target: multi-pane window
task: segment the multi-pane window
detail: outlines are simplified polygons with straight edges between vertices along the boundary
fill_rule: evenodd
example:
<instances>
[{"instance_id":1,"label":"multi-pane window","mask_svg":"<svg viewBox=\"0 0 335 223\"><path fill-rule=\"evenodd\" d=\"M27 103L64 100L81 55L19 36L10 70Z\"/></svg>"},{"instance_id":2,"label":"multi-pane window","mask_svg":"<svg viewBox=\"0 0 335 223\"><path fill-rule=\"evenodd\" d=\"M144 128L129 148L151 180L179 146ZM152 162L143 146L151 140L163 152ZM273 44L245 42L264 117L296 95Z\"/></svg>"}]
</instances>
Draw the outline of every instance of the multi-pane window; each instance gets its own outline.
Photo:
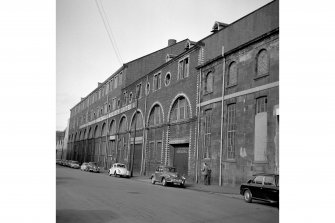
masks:
<instances>
[{"instance_id":1,"label":"multi-pane window","mask_svg":"<svg viewBox=\"0 0 335 223\"><path fill-rule=\"evenodd\" d=\"M142 114L139 112L138 112L134 115L131 125L131 129L134 130L135 128L135 119L136 121L136 129L139 130L137 129L142 129L143 127L143 121Z\"/></svg>"},{"instance_id":2,"label":"multi-pane window","mask_svg":"<svg viewBox=\"0 0 335 223\"><path fill-rule=\"evenodd\" d=\"M123 73L121 72L120 71L119 78L119 84L121 87L122 81Z\"/></svg>"},{"instance_id":3,"label":"multi-pane window","mask_svg":"<svg viewBox=\"0 0 335 223\"><path fill-rule=\"evenodd\" d=\"M210 109L208 110L206 110L205 113L203 127L204 132L203 147L203 156L204 158L208 158L210 157L211 145L211 118L212 110Z\"/></svg>"},{"instance_id":4,"label":"multi-pane window","mask_svg":"<svg viewBox=\"0 0 335 223\"><path fill-rule=\"evenodd\" d=\"M105 103L104 106L104 114L107 114L107 103Z\"/></svg>"},{"instance_id":5,"label":"multi-pane window","mask_svg":"<svg viewBox=\"0 0 335 223\"><path fill-rule=\"evenodd\" d=\"M114 86L114 78L111 78L110 85L110 91L112 91Z\"/></svg>"},{"instance_id":6,"label":"multi-pane window","mask_svg":"<svg viewBox=\"0 0 335 223\"><path fill-rule=\"evenodd\" d=\"M267 97L259 97L261 98L257 98L256 101L256 114L263 112L266 112L267 111L266 106L267 108Z\"/></svg>"},{"instance_id":7,"label":"multi-pane window","mask_svg":"<svg viewBox=\"0 0 335 223\"><path fill-rule=\"evenodd\" d=\"M116 89L118 85L118 76L117 74L114 78L114 89Z\"/></svg>"},{"instance_id":8,"label":"multi-pane window","mask_svg":"<svg viewBox=\"0 0 335 223\"><path fill-rule=\"evenodd\" d=\"M157 73L159 74L155 74L153 78L153 91L157 90L161 88L161 73Z\"/></svg>"},{"instance_id":9,"label":"multi-pane window","mask_svg":"<svg viewBox=\"0 0 335 223\"><path fill-rule=\"evenodd\" d=\"M236 62L232 62L229 66L228 73L228 78L227 85L229 86L238 84L237 83L237 64Z\"/></svg>"},{"instance_id":10,"label":"multi-pane window","mask_svg":"<svg viewBox=\"0 0 335 223\"><path fill-rule=\"evenodd\" d=\"M115 110L116 108L116 98L113 98L112 101L112 109Z\"/></svg>"},{"instance_id":11,"label":"multi-pane window","mask_svg":"<svg viewBox=\"0 0 335 223\"><path fill-rule=\"evenodd\" d=\"M235 144L236 126L236 104L229 104L227 108L227 159L235 159Z\"/></svg>"},{"instance_id":12,"label":"multi-pane window","mask_svg":"<svg viewBox=\"0 0 335 223\"><path fill-rule=\"evenodd\" d=\"M138 85L137 83L136 89L136 93L135 98L139 98L138 99L142 97L142 85L140 82Z\"/></svg>"},{"instance_id":13,"label":"multi-pane window","mask_svg":"<svg viewBox=\"0 0 335 223\"><path fill-rule=\"evenodd\" d=\"M259 76L263 75L268 74L269 70L269 58L268 53L267 51L263 49L258 53L257 58L256 72L257 76Z\"/></svg>"},{"instance_id":14,"label":"multi-pane window","mask_svg":"<svg viewBox=\"0 0 335 223\"><path fill-rule=\"evenodd\" d=\"M151 111L149 118L149 125L151 126L158 125L162 123L162 111L160 106L159 105L155 105Z\"/></svg>"},{"instance_id":15,"label":"multi-pane window","mask_svg":"<svg viewBox=\"0 0 335 223\"><path fill-rule=\"evenodd\" d=\"M189 76L189 57L187 57L179 61L178 66L178 79L182 79Z\"/></svg>"},{"instance_id":16,"label":"multi-pane window","mask_svg":"<svg viewBox=\"0 0 335 223\"><path fill-rule=\"evenodd\" d=\"M171 114L171 118L170 119L172 122L175 121L183 120L188 118L189 116L189 107L187 102L185 98L181 98L177 99L172 108Z\"/></svg>"},{"instance_id":17,"label":"multi-pane window","mask_svg":"<svg viewBox=\"0 0 335 223\"><path fill-rule=\"evenodd\" d=\"M210 73L207 73L205 81L205 93L209 93L213 92L213 72L208 72Z\"/></svg>"},{"instance_id":18,"label":"multi-pane window","mask_svg":"<svg viewBox=\"0 0 335 223\"><path fill-rule=\"evenodd\" d=\"M128 94L127 91L124 91L123 94L124 100L124 104L127 104L128 99L127 101L128 98Z\"/></svg>"}]
</instances>

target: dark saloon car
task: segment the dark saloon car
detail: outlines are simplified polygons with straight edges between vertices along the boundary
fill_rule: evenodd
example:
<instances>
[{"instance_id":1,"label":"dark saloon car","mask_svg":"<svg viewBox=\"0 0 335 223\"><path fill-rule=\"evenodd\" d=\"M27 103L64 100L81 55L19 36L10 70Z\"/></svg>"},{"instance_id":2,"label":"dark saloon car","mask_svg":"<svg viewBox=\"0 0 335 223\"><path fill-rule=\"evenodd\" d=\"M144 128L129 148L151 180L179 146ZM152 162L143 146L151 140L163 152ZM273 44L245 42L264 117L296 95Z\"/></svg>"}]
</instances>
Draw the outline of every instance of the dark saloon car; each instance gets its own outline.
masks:
<instances>
[{"instance_id":1,"label":"dark saloon car","mask_svg":"<svg viewBox=\"0 0 335 223\"><path fill-rule=\"evenodd\" d=\"M180 187L184 187L185 183L185 179L186 180L184 176L180 176L180 174L176 172L176 168L175 167L167 166L158 166L154 174L152 174L151 178L152 184L156 184L154 183L158 182L162 183L163 186L167 186L167 184L175 185L179 185Z\"/></svg>"},{"instance_id":2,"label":"dark saloon car","mask_svg":"<svg viewBox=\"0 0 335 223\"><path fill-rule=\"evenodd\" d=\"M98 172L99 173L100 172L100 168L98 167L97 163L93 162L89 162L87 166L87 170L90 172Z\"/></svg>"},{"instance_id":3,"label":"dark saloon car","mask_svg":"<svg viewBox=\"0 0 335 223\"><path fill-rule=\"evenodd\" d=\"M240 188L240 194L244 196L244 200L249 203L252 202L253 199L258 200L274 203L278 203L279 201L279 175L277 174L268 174L262 173L264 174L257 174L252 177L248 182L241 185Z\"/></svg>"}]
</instances>

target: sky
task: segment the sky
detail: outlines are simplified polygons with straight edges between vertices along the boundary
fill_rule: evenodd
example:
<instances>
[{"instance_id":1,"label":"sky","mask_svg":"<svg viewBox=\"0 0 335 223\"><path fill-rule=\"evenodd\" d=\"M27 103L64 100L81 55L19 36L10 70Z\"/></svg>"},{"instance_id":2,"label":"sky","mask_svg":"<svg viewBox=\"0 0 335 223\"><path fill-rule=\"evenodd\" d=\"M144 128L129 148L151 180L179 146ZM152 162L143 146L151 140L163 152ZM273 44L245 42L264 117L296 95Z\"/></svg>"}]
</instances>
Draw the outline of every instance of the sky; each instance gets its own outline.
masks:
<instances>
[{"instance_id":1,"label":"sky","mask_svg":"<svg viewBox=\"0 0 335 223\"><path fill-rule=\"evenodd\" d=\"M197 41L211 34L211 29L215 21L231 23L272 1L269 0L176 0L143 0L139 1L121 0L56 0L56 130L65 130L70 114L70 109L79 102L81 98L86 96L102 82L106 79L125 63L165 47L169 39L183 40L187 38L193 41ZM108 22L111 28L114 42L122 59L117 57L113 46L109 37L98 9L97 3L107 16Z\"/></svg>"}]
</instances>

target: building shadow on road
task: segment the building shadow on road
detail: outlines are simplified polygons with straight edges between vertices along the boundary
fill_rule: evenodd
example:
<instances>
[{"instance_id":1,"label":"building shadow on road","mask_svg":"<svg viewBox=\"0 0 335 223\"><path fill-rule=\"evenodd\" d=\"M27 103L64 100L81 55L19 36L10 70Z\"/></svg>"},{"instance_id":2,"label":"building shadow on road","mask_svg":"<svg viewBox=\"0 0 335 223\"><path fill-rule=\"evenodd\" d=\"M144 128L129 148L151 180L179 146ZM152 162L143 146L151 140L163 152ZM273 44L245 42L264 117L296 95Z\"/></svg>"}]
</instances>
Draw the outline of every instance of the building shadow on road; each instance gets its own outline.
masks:
<instances>
[{"instance_id":1,"label":"building shadow on road","mask_svg":"<svg viewBox=\"0 0 335 223\"><path fill-rule=\"evenodd\" d=\"M77 222L83 223L88 222L93 223L91 222L98 223L109 222L117 219L120 217L117 213L113 212L110 210L85 210L65 209L59 209L61 210L56 210L56 223L79 223Z\"/></svg>"}]
</instances>

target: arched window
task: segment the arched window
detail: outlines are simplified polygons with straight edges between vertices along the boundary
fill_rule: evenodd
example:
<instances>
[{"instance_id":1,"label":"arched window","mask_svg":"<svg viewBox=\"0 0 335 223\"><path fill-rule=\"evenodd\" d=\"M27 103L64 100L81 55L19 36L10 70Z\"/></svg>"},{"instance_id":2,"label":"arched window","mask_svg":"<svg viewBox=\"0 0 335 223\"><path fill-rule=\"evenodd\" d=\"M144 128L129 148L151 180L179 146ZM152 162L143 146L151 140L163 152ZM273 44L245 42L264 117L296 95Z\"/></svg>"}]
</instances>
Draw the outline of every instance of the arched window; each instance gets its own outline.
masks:
<instances>
[{"instance_id":1,"label":"arched window","mask_svg":"<svg viewBox=\"0 0 335 223\"><path fill-rule=\"evenodd\" d=\"M188 103L184 97L179 97L174 103L172 107L170 119L171 122L183 120L189 118L189 107Z\"/></svg>"},{"instance_id":2,"label":"arched window","mask_svg":"<svg viewBox=\"0 0 335 223\"><path fill-rule=\"evenodd\" d=\"M149 117L149 126L151 126L158 125L162 123L162 110L161 108L158 104L154 106L151 111Z\"/></svg>"},{"instance_id":3,"label":"arched window","mask_svg":"<svg viewBox=\"0 0 335 223\"><path fill-rule=\"evenodd\" d=\"M143 119L142 114L138 111L137 111L133 118L131 126L131 130L134 130L135 128L135 118L136 120L136 130L144 128L143 127Z\"/></svg>"},{"instance_id":4,"label":"arched window","mask_svg":"<svg viewBox=\"0 0 335 223\"><path fill-rule=\"evenodd\" d=\"M119 132L126 132L127 130L127 122L126 117L122 117L120 121L119 130Z\"/></svg>"},{"instance_id":5,"label":"arched window","mask_svg":"<svg viewBox=\"0 0 335 223\"><path fill-rule=\"evenodd\" d=\"M257 58L256 72L257 76L265 75L268 74L269 70L269 59L268 52L264 49L258 53Z\"/></svg>"},{"instance_id":6,"label":"arched window","mask_svg":"<svg viewBox=\"0 0 335 223\"><path fill-rule=\"evenodd\" d=\"M213 91L213 73L210 71L211 72L207 73L206 78L206 86L205 84L206 89L206 93L214 92Z\"/></svg>"},{"instance_id":7,"label":"arched window","mask_svg":"<svg viewBox=\"0 0 335 223\"><path fill-rule=\"evenodd\" d=\"M100 136L106 136L107 134L107 130L106 123L103 123L102 130L101 131L102 135Z\"/></svg>"},{"instance_id":8,"label":"arched window","mask_svg":"<svg viewBox=\"0 0 335 223\"><path fill-rule=\"evenodd\" d=\"M89 139L93 138L93 133L92 128L90 128L88 133L88 137Z\"/></svg>"},{"instance_id":9,"label":"arched window","mask_svg":"<svg viewBox=\"0 0 335 223\"><path fill-rule=\"evenodd\" d=\"M88 132L86 128L84 131L84 139L87 139L88 137Z\"/></svg>"},{"instance_id":10,"label":"arched window","mask_svg":"<svg viewBox=\"0 0 335 223\"><path fill-rule=\"evenodd\" d=\"M237 84L237 64L236 62L232 62L229 66L228 73L228 78L227 85L229 86Z\"/></svg>"},{"instance_id":11,"label":"arched window","mask_svg":"<svg viewBox=\"0 0 335 223\"><path fill-rule=\"evenodd\" d=\"M113 120L110 125L109 134L111 135L115 135L116 133L116 125L114 120Z\"/></svg>"},{"instance_id":12,"label":"arched window","mask_svg":"<svg viewBox=\"0 0 335 223\"><path fill-rule=\"evenodd\" d=\"M95 128L94 135L95 138L98 138L100 136L100 132L98 130L98 124Z\"/></svg>"}]
</instances>

